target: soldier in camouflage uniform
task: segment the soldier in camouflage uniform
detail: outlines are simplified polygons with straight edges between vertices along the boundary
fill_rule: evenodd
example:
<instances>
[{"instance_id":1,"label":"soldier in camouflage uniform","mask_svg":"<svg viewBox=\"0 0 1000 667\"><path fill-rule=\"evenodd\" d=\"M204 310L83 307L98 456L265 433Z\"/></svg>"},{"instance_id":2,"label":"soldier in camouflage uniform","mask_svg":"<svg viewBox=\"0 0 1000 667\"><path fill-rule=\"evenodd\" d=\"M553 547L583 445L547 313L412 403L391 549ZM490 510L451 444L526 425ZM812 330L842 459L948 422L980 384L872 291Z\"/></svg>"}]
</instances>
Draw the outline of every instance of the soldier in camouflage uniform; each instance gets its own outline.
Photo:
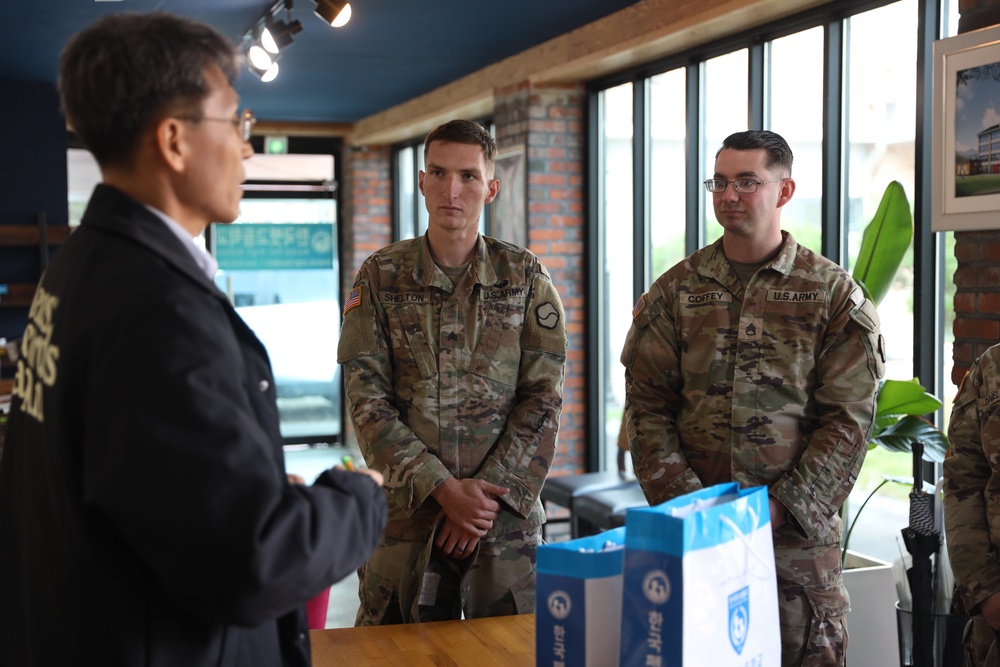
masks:
<instances>
[{"instance_id":1,"label":"soldier in camouflage uniform","mask_svg":"<svg viewBox=\"0 0 1000 667\"><path fill-rule=\"evenodd\" d=\"M1000 665L996 631L1000 628L1000 558L997 551L1000 538L1000 410L1000 345L995 345L987 350L973 365L963 381L954 403L948 431L951 450L944 463L944 516L948 549L956 584L954 607L972 616L965 632L966 666Z\"/></svg>"},{"instance_id":2,"label":"soldier in camouflage uniform","mask_svg":"<svg viewBox=\"0 0 1000 667\"><path fill-rule=\"evenodd\" d=\"M488 132L470 121L451 121L431 132L424 143L425 169L418 177L429 215L429 229L423 237L395 243L373 254L363 264L347 300L338 357L344 368L348 405L367 464L384 474L390 516L381 545L360 571L358 626L534 612L535 555L545 517L538 497L555 453L566 351L565 318L561 301L546 269L530 251L478 234L481 211L500 191L494 175L496 147Z\"/></svg>"},{"instance_id":3,"label":"soldier in camouflage uniform","mask_svg":"<svg viewBox=\"0 0 1000 667\"><path fill-rule=\"evenodd\" d=\"M649 502L655 504L710 485L735 481L746 487L764 485L769 491L779 594L783 665L842 665L847 643L845 616L849 602L842 582L840 556L842 525L838 510L849 495L863 461L873 421L878 383L884 373L884 354L876 310L843 268L799 245L779 227L780 208L790 200L796 187L791 177L792 154L785 140L770 131L749 131L729 136L716 156L715 174L705 185L713 193L716 216L724 229L722 238L679 263L661 276L639 300L621 358L626 368L626 419L635 472Z\"/></svg>"}]
</instances>

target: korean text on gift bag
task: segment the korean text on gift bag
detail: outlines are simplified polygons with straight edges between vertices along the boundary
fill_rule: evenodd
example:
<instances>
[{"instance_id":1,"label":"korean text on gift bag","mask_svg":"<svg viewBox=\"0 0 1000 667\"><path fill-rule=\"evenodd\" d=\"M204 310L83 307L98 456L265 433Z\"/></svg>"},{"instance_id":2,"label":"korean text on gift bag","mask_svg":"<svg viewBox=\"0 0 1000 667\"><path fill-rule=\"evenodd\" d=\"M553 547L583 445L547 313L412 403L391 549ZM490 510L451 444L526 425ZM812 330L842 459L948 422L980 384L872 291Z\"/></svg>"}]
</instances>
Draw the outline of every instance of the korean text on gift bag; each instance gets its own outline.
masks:
<instances>
[{"instance_id":1,"label":"korean text on gift bag","mask_svg":"<svg viewBox=\"0 0 1000 667\"><path fill-rule=\"evenodd\" d=\"M622 595L622 563L625 528L617 528L597 535L539 546L537 553L536 616L536 663L538 667L607 667L617 664Z\"/></svg>"},{"instance_id":2,"label":"korean text on gift bag","mask_svg":"<svg viewBox=\"0 0 1000 667\"><path fill-rule=\"evenodd\" d=\"M631 509L627 511L620 663L621 667L760 667L781 664L776 575L768 499L765 486L741 490L736 483L727 483L694 492L653 507Z\"/></svg>"}]
</instances>

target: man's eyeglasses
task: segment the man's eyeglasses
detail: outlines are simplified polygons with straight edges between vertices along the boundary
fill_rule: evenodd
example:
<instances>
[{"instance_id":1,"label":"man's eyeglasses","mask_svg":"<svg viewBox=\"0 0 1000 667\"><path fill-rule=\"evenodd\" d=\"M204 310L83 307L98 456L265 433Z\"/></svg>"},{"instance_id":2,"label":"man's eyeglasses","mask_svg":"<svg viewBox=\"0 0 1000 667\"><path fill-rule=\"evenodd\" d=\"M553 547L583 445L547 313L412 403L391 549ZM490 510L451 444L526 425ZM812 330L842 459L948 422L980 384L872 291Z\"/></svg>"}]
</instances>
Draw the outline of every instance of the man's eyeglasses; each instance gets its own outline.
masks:
<instances>
[{"instance_id":1,"label":"man's eyeglasses","mask_svg":"<svg viewBox=\"0 0 1000 667\"><path fill-rule=\"evenodd\" d=\"M788 178L782 178L769 181L760 181L755 179L747 178L738 179L731 181L719 178L705 180L704 184L707 191L713 193L723 193L730 183L733 185L735 192L743 194L753 193L757 191L759 185L784 181Z\"/></svg>"},{"instance_id":2,"label":"man's eyeglasses","mask_svg":"<svg viewBox=\"0 0 1000 667\"><path fill-rule=\"evenodd\" d=\"M210 121L223 122L229 122L237 129L244 142L249 142L251 138L253 128L257 120L249 109L236 116L228 118L223 118L199 116L175 116L176 118L192 122Z\"/></svg>"}]
</instances>

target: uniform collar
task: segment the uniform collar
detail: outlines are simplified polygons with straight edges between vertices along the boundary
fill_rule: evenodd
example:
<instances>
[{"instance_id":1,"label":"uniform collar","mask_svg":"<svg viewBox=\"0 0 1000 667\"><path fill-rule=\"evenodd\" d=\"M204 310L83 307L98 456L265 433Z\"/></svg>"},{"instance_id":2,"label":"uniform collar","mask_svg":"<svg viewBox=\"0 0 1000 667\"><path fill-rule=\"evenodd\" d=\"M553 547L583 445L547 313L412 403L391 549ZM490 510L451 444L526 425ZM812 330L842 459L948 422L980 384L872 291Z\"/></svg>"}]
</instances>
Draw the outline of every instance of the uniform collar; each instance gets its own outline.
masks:
<instances>
[{"instance_id":1,"label":"uniform collar","mask_svg":"<svg viewBox=\"0 0 1000 667\"><path fill-rule=\"evenodd\" d=\"M436 264L431 253L426 232L421 239L418 259L412 276L416 282L424 286L436 286L448 292L452 292L454 288L450 280ZM475 275L475 282L481 285L492 285L496 283L498 278L493 266L488 257L484 237L480 234L477 239L472 261L472 269Z\"/></svg>"},{"instance_id":2,"label":"uniform collar","mask_svg":"<svg viewBox=\"0 0 1000 667\"><path fill-rule=\"evenodd\" d=\"M698 273L706 277L713 278L719 280L721 276L731 276L735 284L739 283L724 252L722 244L722 236L708 248L705 258L699 265ZM782 230L783 243L780 250L773 260L762 268L772 269L784 275L789 275L793 267L798 247L797 243L789 232Z\"/></svg>"}]
</instances>

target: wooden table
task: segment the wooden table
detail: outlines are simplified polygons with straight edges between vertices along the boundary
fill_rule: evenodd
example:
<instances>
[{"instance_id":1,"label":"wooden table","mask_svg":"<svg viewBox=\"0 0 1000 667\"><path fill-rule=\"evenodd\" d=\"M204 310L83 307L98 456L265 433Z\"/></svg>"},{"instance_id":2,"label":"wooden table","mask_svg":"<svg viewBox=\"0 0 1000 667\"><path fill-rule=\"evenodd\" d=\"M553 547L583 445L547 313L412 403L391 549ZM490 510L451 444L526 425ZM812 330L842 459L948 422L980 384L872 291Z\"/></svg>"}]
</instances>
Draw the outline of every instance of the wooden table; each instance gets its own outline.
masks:
<instances>
[{"instance_id":1,"label":"wooden table","mask_svg":"<svg viewBox=\"0 0 1000 667\"><path fill-rule=\"evenodd\" d=\"M313 667L365 667L369 665L396 665L403 667L535 667L535 615L518 615L491 618L386 626L317 630L310 631Z\"/></svg>"}]
</instances>

